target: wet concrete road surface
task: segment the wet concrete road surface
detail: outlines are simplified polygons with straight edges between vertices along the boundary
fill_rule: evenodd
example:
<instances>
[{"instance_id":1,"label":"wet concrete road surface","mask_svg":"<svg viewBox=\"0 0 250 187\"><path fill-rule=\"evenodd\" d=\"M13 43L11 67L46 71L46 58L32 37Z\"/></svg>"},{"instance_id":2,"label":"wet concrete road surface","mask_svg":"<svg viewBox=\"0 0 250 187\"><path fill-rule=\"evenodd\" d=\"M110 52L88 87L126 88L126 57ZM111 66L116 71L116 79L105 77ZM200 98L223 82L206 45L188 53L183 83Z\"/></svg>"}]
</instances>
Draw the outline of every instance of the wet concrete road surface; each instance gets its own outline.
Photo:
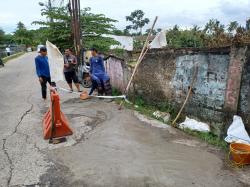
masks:
<instances>
[{"instance_id":1,"label":"wet concrete road surface","mask_svg":"<svg viewBox=\"0 0 250 187\"><path fill-rule=\"evenodd\" d=\"M170 127L162 128L156 128L142 122L135 116L133 111L125 109L119 111L117 105L113 103L107 103L102 100L96 99L81 101L77 95L60 92L62 110L67 116L74 131L74 135L67 138L67 142L61 144L53 145L43 140L41 120L49 105L49 101L43 102L40 95L40 88L35 73L33 60L36 53L30 53L8 63L5 68L0 69L0 139L1 143L0 160L0 186L45 186L66 187L71 186L104 187L142 187L187 186L247 186L249 181L249 175L227 167L223 159L226 154L196 139ZM67 88L64 82L58 84Z\"/></svg>"}]
</instances>

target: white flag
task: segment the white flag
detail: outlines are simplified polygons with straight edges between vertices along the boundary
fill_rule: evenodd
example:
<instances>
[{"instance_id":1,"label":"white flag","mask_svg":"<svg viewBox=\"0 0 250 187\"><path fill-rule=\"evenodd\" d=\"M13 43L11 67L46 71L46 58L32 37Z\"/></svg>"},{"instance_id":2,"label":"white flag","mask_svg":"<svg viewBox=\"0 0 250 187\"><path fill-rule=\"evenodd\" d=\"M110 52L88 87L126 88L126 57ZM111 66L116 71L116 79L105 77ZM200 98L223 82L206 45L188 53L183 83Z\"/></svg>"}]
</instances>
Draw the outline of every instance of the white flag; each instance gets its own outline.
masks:
<instances>
[{"instance_id":1,"label":"white flag","mask_svg":"<svg viewBox=\"0 0 250 187\"><path fill-rule=\"evenodd\" d=\"M46 46L48 54L48 57L50 69L51 81L54 82L63 81L64 79L63 71L64 65L64 58L63 56L57 47L50 42L48 41L46 41Z\"/></svg>"},{"instance_id":2,"label":"white flag","mask_svg":"<svg viewBox=\"0 0 250 187\"><path fill-rule=\"evenodd\" d=\"M159 32L154 39L149 45L149 46L151 49L156 48L162 48L166 46L167 46L166 35L166 30Z\"/></svg>"}]
</instances>

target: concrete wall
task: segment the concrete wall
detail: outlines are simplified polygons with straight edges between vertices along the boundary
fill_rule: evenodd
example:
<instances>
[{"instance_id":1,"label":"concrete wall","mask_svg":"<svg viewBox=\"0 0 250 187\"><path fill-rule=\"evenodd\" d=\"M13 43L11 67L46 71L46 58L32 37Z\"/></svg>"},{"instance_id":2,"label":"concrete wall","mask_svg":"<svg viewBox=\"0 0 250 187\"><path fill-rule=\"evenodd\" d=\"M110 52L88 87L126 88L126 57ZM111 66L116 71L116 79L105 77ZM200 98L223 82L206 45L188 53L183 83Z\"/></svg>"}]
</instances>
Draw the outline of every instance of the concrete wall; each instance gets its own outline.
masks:
<instances>
[{"instance_id":1,"label":"concrete wall","mask_svg":"<svg viewBox=\"0 0 250 187\"><path fill-rule=\"evenodd\" d=\"M211 125L213 132L219 135L225 132L226 126L230 124L232 119L232 115L237 114L241 114L248 129L250 129L249 121L250 121L249 113L250 101L249 97L250 83L250 53L245 46L240 48L225 48L205 50L189 49L183 49L175 50L171 49L159 50L154 50L149 52L139 67L134 82L135 93L143 97L147 102L156 103L171 102L177 110L183 103L186 97L188 90L193 78L195 66L197 66L198 70L195 82L193 88L193 92L184 112L191 117L196 117L207 122ZM126 79L120 77L115 85L126 85ZM123 69L123 75L119 73L119 76L125 76L127 72L131 73L128 69ZM113 68L108 68L114 72ZM116 67L114 64L112 67Z\"/></svg>"},{"instance_id":2,"label":"concrete wall","mask_svg":"<svg viewBox=\"0 0 250 187\"><path fill-rule=\"evenodd\" d=\"M193 94L184 110L190 116L197 117L210 123L215 133L219 134L223 127L222 123L225 117L223 111L225 100L225 96L227 85L228 68L230 61L229 51L225 51L222 53L219 51L197 51L181 50L179 51L167 50L165 51L155 51L148 54L142 63L138 71L136 78L136 89L139 90L139 94L149 102L156 102L160 103L166 101L171 102L178 109L183 103L186 97L190 85L192 81L195 67L196 65L198 69L196 80L193 86ZM144 80L148 78L148 82Z\"/></svg>"},{"instance_id":3,"label":"concrete wall","mask_svg":"<svg viewBox=\"0 0 250 187\"><path fill-rule=\"evenodd\" d=\"M197 117L209 122L215 132L218 134L222 126L221 123L224 117L223 113L223 109L225 101L225 95L227 83L227 71L229 63L229 55L227 54L219 55L221 54L202 53L204 54L178 56L176 59L176 63L177 65L174 78L171 81L173 85L173 89L176 93L173 99L176 102L182 104L186 96L193 77L194 70L194 66L197 65L198 69L196 80L193 87L193 92L191 97L185 109L186 113L192 116Z\"/></svg>"},{"instance_id":4,"label":"concrete wall","mask_svg":"<svg viewBox=\"0 0 250 187\"><path fill-rule=\"evenodd\" d=\"M248 131L249 133L250 131L250 50L247 50L246 55L246 59L243 67L242 74L241 84L239 101L238 110L238 114L242 117Z\"/></svg>"}]
</instances>

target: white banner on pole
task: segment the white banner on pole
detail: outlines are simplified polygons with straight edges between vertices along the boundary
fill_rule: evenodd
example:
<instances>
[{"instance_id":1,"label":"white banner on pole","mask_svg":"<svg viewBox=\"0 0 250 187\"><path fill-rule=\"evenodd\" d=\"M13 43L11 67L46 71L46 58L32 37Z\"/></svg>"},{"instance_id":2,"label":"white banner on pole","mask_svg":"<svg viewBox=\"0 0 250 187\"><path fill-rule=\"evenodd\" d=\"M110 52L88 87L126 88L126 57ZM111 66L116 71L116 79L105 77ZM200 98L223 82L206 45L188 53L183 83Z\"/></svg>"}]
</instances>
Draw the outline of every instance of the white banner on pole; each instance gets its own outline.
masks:
<instances>
[{"instance_id":1,"label":"white banner on pole","mask_svg":"<svg viewBox=\"0 0 250 187\"><path fill-rule=\"evenodd\" d=\"M50 69L51 81L54 82L63 81L64 79L63 71L64 65L64 58L63 56L57 47L50 42L48 41L46 41L46 46L48 53L48 58Z\"/></svg>"},{"instance_id":2,"label":"white banner on pole","mask_svg":"<svg viewBox=\"0 0 250 187\"><path fill-rule=\"evenodd\" d=\"M154 39L149 45L149 48L152 49L157 48L155 49L159 48L162 48L166 46L167 46L166 34L166 30L162 30L164 31L159 32Z\"/></svg>"}]
</instances>

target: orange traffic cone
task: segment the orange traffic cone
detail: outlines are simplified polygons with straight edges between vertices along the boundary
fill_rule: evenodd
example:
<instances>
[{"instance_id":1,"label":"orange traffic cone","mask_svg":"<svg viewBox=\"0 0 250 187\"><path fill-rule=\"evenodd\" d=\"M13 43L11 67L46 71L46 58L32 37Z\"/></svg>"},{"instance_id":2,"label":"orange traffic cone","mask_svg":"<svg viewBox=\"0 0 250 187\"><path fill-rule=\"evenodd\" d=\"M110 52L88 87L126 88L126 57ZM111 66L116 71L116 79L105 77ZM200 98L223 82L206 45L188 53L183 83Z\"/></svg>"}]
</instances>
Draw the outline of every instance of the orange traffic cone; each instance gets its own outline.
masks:
<instances>
[{"instance_id":1,"label":"orange traffic cone","mask_svg":"<svg viewBox=\"0 0 250 187\"><path fill-rule=\"evenodd\" d=\"M73 133L72 129L69 127L69 123L65 115L61 112L60 107L60 99L58 94L56 91L52 91L51 94L51 106L49 109L46 113L43 120L43 131L44 139L49 139L67 136L70 135L74 134Z\"/></svg>"}]
</instances>

